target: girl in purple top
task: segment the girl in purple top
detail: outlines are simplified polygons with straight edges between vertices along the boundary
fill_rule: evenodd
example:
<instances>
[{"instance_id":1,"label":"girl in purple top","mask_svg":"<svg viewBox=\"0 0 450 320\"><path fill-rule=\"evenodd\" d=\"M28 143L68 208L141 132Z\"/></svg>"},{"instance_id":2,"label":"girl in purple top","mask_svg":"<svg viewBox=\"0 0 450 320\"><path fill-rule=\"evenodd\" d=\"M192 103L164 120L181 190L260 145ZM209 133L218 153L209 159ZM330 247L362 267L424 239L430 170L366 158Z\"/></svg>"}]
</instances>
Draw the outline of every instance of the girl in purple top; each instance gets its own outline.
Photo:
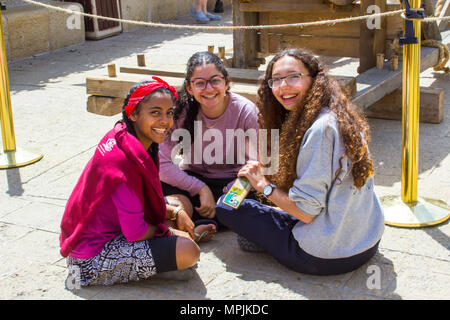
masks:
<instances>
[{"instance_id":1,"label":"girl in purple top","mask_svg":"<svg viewBox=\"0 0 450 320\"><path fill-rule=\"evenodd\" d=\"M238 172L247 160L256 160L258 126L257 117L258 112L255 104L242 96L230 92L230 79L228 73L221 60L215 55L209 52L197 52L187 62L186 77L175 106L174 123L171 131L160 146L160 176L162 183L164 196L170 204L181 205L186 213L195 221L204 220L214 222L216 202L223 193L225 187L230 187L236 178ZM216 231L215 224L210 224L211 237ZM181 164L174 163L182 157Z\"/></svg>"}]
</instances>

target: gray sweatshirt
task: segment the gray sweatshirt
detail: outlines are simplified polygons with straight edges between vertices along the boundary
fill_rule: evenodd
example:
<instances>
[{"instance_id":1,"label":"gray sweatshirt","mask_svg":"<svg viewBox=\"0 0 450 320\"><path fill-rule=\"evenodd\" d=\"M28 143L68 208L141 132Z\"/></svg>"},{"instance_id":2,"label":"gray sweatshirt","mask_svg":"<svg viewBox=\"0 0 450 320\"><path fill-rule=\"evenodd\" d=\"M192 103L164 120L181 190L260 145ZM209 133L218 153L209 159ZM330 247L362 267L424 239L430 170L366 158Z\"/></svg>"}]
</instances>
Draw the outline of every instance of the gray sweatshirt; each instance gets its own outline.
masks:
<instances>
[{"instance_id":1,"label":"gray sweatshirt","mask_svg":"<svg viewBox=\"0 0 450 320\"><path fill-rule=\"evenodd\" d=\"M303 139L297 159L296 169L297 178L289 191L289 198L294 201L302 212L315 218L309 225L299 221L294 227L292 232L300 247L309 254L321 258L331 259L349 257L365 251L373 246L380 240L384 230L384 217L380 203L374 191L374 182L373 177L369 178L364 186L359 190L353 185L353 178L351 173L352 165L347 156L342 159L342 170L336 180L335 173L340 167L339 159L345 152L344 144L339 132L335 114L327 109L324 109L318 118L306 132Z\"/></svg>"}]
</instances>

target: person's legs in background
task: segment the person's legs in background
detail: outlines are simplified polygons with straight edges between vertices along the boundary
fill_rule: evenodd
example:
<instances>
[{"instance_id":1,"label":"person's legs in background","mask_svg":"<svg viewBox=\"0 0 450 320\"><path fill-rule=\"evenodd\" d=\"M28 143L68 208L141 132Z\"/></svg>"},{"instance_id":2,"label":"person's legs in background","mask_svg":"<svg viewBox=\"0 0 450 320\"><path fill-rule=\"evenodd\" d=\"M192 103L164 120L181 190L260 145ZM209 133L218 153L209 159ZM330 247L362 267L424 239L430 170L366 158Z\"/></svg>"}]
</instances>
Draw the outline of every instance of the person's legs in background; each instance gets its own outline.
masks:
<instances>
[{"instance_id":1,"label":"person's legs in background","mask_svg":"<svg viewBox=\"0 0 450 320\"><path fill-rule=\"evenodd\" d=\"M190 15L196 19L198 23L206 23L211 20L220 20L222 16L210 14L207 10L207 0L195 0L194 5L190 12Z\"/></svg>"},{"instance_id":2,"label":"person's legs in background","mask_svg":"<svg viewBox=\"0 0 450 320\"><path fill-rule=\"evenodd\" d=\"M214 11L216 13L222 13L224 12L223 5L223 1L221 0L216 0Z\"/></svg>"}]
</instances>

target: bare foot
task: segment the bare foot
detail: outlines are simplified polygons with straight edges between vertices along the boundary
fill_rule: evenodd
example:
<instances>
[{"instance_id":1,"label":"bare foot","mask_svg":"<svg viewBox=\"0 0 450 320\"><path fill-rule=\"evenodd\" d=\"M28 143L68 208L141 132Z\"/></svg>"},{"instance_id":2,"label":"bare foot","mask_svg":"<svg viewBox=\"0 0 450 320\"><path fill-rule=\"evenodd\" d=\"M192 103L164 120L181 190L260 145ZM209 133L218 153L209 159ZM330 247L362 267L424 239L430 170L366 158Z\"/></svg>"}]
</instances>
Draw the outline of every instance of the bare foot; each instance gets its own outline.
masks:
<instances>
[{"instance_id":1,"label":"bare foot","mask_svg":"<svg viewBox=\"0 0 450 320\"><path fill-rule=\"evenodd\" d=\"M196 237L193 241L200 242L206 242L212 239L212 238L216 232L216 226L213 224L208 224L204 225L200 225L194 228L194 231L196 235Z\"/></svg>"}]
</instances>

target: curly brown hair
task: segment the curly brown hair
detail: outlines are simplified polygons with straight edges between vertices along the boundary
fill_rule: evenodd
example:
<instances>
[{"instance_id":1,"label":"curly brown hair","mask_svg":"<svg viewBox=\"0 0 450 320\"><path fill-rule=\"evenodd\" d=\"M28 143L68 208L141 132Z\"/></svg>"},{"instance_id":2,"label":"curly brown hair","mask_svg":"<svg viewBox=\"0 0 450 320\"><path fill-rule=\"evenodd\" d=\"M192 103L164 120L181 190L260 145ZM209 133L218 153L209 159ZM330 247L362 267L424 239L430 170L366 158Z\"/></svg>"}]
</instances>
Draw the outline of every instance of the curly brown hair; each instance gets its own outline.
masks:
<instances>
[{"instance_id":1,"label":"curly brown hair","mask_svg":"<svg viewBox=\"0 0 450 320\"><path fill-rule=\"evenodd\" d=\"M310 52L303 49L296 48L281 50L268 64L264 78L258 90L258 97L257 106L259 110L258 122L261 129L267 129L269 134L274 129L280 129L279 156L279 169L276 174L267 176L269 180L283 190L288 191L296 178L296 157L292 154L298 154L304 134L317 118L323 108L327 108L335 114L338 125L345 147L345 153L342 157L346 156L351 160L354 185L359 189L364 185L366 181L373 173L373 164L368 149L370 138L369 127L364 115L346 97L335 80L327 75L327 72L321 62ZM284 56L291 56L301 61L309 71L313 81L301 105L294 110L288 111L278 102L267 82L272 76L272 70L275 63ZM342 168L335 173L336 178ZM270 146L270 137L267 142Z\"/></svg>"}]
</instances>

